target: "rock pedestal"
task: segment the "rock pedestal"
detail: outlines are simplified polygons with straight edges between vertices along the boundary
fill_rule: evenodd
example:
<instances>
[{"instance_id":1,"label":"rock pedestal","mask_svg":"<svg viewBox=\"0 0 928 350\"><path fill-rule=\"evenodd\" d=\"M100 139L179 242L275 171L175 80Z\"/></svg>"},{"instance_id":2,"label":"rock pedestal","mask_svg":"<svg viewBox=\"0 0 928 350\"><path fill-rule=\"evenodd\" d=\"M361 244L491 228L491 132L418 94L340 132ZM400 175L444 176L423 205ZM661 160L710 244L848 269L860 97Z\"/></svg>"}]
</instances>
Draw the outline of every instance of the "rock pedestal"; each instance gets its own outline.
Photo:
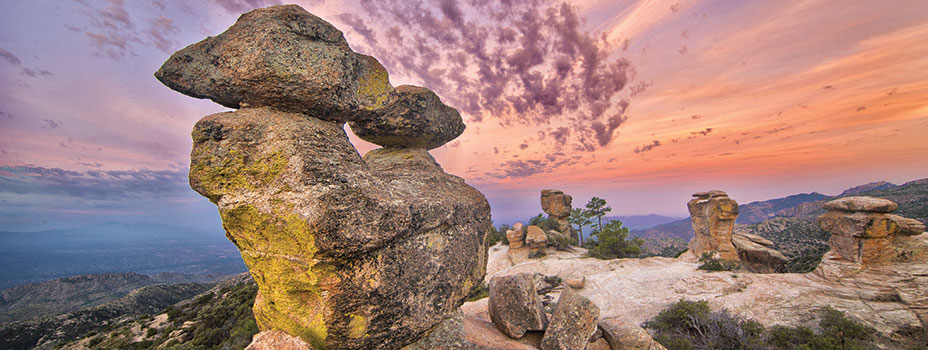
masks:
<instances>
[{"instance_id":1,"label":"rock pedestal","mask_svg":"<svg viewBox=\"0 0 928 350\"><path fill-rule=\"evenodd\" d=\"M850 262L862 265L885 264L891 262L899 257L899 251L892 246L896 237L918 235L925 231L925 225L918 221L889 213L896 210L898 206L894 202L884 199L872 197L845 197L827 203L822 207L828 211L818 219L819 226L832 234L829 244L833 252Z\"/></svg>"},{"instance_id":2,"label":"rock pedestal","mask_svg":"<svg viewBox=\"0 0 928 350\"><path fill-rule=\"evenodd\" d=\"M691 217L694 237L689 243L689 250L699 257L705 252L716 251L721 259L731 261L739 261L738 253L732 242L732 233L735 220L738 214L738 204L723 191L714 190L714 191L695 193L692 199L687 204Z\"/></svg>"},{"instance_id":3,"label":"rock pedestal","mask_svg":"<svg viewBox=\"0 0 928 350\"><path fill-rule=\"evenodd\" d=\"M250 11L225 32L188 47L172 55L155 76L169 87L192 97L207 98L237 110L203 117L194 127L189 179L192 188L217 205L228 238L237 246L259 288L253 309L263 339L291 342L294 337L317 349L398 349L417 340L454 311L484 278L487 257L486 238L490 228L490 209L485 197L458 177L446 174L426 150L455 138L464 128L459 114L424 88L393 89L383 68L374 58L352 52L339 30L296 5L285 5ZM386 148L371 151L361 158L342 128L345 121ZM392 123L409 119L417 123Z\"/></svg>"},{"instance_id":4,"label":"rock pedestal","mask_svg":"<svg viewBox=\"0 0 928 350\"><path fill-rule=\"evenodd\" d=\"M560 232L567 234L576 239L577 234L573 229L568 220L572 207L572 197L559 190L552 189L542 190L540 200L543 211L558 222Z\"/></svg>"}]
</instances>

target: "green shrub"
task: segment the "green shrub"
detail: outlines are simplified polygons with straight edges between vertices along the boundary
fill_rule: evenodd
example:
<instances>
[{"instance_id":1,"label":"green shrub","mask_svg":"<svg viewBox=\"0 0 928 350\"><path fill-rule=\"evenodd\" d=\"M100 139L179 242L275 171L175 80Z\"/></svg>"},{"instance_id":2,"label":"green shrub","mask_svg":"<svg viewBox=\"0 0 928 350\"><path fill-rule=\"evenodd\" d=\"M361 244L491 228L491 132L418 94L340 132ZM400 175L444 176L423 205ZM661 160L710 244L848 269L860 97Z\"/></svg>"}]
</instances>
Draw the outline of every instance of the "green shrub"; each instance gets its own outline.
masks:
<instances>
[{"instance_id":1,"label":"green shrub","mask_svg":"<svg viewBox=\"0 0 928 350\"><path fill-rule=\"evenodd\" d=\"M670 350L696 349L731 350L855 350L874 349L873 336L874 330L848 318L841 312L828 307L819 310L819 327L823 330L818 334L806 327L797 327L775 326L765 330L763 326L756 322L731 315L724 310L713 312L706 301L687 301L681 299L647 322L644 326L655 331L654 339Z\"/></svg>"},{"instance_id":2,"label":"green shrub","mask_svg":"<svg viewBox=\"0 0 928 350\"><path fill-rule=\"evenodd\" d=\"M544 214L538 214L537 216L533 217L528 220L528 225L532 225L540 227L544 232L551 230L561 232L560 224L552 217L545 217Z\"/></svg>"},{"instance_id":3,"label":"green shrub","mask_svg":"<svg viewBox=\"0 0 928 350\"><path fill-rule=\"evenodd\" d=\"M562 235L552 234L548 234L547 237L548 241L548 245L554 247L558 251L567 251L571 249L570 247L579 245L576 239Z\"/></svg>"},{"instance_id":4,"label":"green shrub","mask_svg":"<svg viewBox=\"0 0 928 350\"><path fill-rule=\"evenodd\" d=\"M584 245L588 247L590 256L600 259L609 259L633 257L641 256L642 250L643 239L637 237L632 239L627 239L628 235L628 229L622 226L622 222L618 220L611 220L603 226L602 230L594 230L590 235L596 237L595 241L591 239L586 241Z\"/></svg>"},{"instance_id":5,"label":"green shrub","mask_svg":"<svg viewBox=\"0 0 928 350\"><path fill-rule=\"evenodd\" d=\"M737 262L727 261L719 259L716 252L711 251L703 253L699 260L703 264L696 268L700 270L715 271L730 271L738 269L740 266Z\"/></svg>"}]
</instances>

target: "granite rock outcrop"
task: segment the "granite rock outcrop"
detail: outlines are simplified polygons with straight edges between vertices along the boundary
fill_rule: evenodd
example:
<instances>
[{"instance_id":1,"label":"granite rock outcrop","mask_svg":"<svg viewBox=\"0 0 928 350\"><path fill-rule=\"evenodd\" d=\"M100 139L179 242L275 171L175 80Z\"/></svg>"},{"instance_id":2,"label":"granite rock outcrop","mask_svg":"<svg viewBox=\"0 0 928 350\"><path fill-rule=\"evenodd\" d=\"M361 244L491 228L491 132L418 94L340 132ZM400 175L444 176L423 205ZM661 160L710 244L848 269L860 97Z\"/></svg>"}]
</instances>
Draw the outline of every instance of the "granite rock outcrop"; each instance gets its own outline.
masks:
<instances>
[{"instance_id":1,"label":"granite rock outcrop","mask_svg":"<svg viewBox=\"0 0 928 350\"><path fill-rule=\"evenodd\" d=\"M575 239L577 239L577 234L570 224L568 219L572 208L572 197L564 193L561 190L551 189L542 190L540 199L542 208L544 212L557 221L560 232L568 234Z\"/></svg>"},{"instance_id":2,"label":"granite rock outcrop","mask_svg":"<svg viewBox=\"0 0 928 350\"><path fill-rule=\"evenodd\" d=\"M456 137L464 127L459 114L424 88L402 88L398 94L389 83L387 73L374 58L352 52L338 29L293 4L250 11L224 33L190 46L172 55L155 75L170 88L193 97L209 99L238 110L206 116L194 126L189 180L191 187L217 205L228 238L240 249L243 258L259 288L253 311L262 334L277 334L257 337L253 348L259 349L261 339L288 341L296 338L314 348L341 349L399 349L418 340L458 308L471 290L484 279L487 255L486 238L491 226L489 204L483 195L460 178L444 172L427 150ZM344 121L381 125L392 125L392 129L371 127L373 136L402 135L399 139L360 157L343 129ZM414 112L399 117L416 119L414 124L377 120L407 109ZM411 96L424 102L415 108L408 106Z\"/></svg>"},{"instance_id":3,"label":"granite rock outcrop","mask_svg":"<svg viewBox=\"0 0 928 350\"><path fill-rule=\"evenodd\" d=\"M732 199L723 191L713 190L714 191L702 192L693 194L693 198L687 204L691 217L694 236L689 245L689 250L698 257L706 252L715 251L722 260L733 261L739 261L737 250L731 242L734 223L738 213L738 203Z\"/></svg>"},{"instance_id":4,"label":"granite rock outcrop","mask_svg":"<svg viewBox=\"0 0 928 350\"><path fill-rule=\"evenodd\" d=\"M892 262L900 257L901 251L894 244L898 237L918 235L925 231L925 225L916 220L895 215L890 213L898 208L897 204L886 199L871 197L845 197L825 203L822 208L829 210L818 219L819 226L832 234L829 243L833 252L850 262L864 266L876 264L884 264Z\"/></svg>"}]
</instances>

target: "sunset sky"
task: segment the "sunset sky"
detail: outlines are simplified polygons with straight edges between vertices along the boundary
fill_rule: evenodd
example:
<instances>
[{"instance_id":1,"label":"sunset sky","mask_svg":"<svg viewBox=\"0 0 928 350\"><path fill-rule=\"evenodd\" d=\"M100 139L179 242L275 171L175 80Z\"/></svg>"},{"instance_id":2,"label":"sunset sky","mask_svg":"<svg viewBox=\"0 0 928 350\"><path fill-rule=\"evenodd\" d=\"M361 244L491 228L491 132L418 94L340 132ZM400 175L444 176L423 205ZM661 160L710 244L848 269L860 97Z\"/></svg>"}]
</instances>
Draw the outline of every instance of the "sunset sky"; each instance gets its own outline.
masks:
<instances>
[{"instance_id":1,"label":"sunset sky","mask_svg":"<svg viewBox=\"0 0 928 350\"><path fill-rule=\"evenodd\" d=\"M815 191L832 195L852 186L882 180L898 183L928 177L928 2L907 0L723 1L612 0L561 2L538 0L499 3L485 0L408 1L404 0L312 0L295 2L341 29L354 50L375 56L384 64L394 85L413 84L427 86L462 113L468 128L460 138L431 152L447 172L461 176L488 196L498 225L540 213L539 190L554 187L573 195L577 207L594 195L607 199L616 214L686 215L685 203L693 192L720 188L741 203ZM0 2L0 230L23 231L76 226L109 221L144 222L219 228L215 206L189 189L187 182L191 127L202 116L226 110L213 102L186 97L161 85L151 74L175 51L228 28L242 12L278 3L264 0L43 1ZM376 146L351 138L362 154Z\"/></svg>"}]
</instances>

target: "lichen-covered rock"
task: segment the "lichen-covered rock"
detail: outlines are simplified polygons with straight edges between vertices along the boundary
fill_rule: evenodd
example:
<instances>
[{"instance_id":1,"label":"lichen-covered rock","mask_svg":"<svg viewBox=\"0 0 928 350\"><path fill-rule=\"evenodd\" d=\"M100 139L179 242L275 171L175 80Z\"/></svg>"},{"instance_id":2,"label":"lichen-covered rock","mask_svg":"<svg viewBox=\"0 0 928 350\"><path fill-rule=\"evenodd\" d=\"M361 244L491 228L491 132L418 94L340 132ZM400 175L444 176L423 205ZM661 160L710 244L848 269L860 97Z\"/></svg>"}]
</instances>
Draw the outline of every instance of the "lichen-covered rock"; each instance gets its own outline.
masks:
<instances>
[{"instance_id":1,"label":"lichen-covered rock","mask_svg":"<svg viewBox=\"0 0 928 350\"><path fill-rule=\"evenodd\" d=\"M486 266L486 236L490 228L490 208L484 196L459 178L445 173L425 149L379 149L360 157L340 125L310 116L267 108L245 108L204 117L194 126L190 173L191 187L217 204L227 235L236 245L260 289L253 310L261 331L278 330L299 338L317 348L340 349L397 349L418 339L461 305L472 288L482 282Z\"/></svg>"},{"instance_id":2,"label":"lichen-covered rock","mask_svg":"<svg viewBox=\"0 0 928 350\"><path fill-rule=\"evenodd\" d=\"M428 89L421 87L404 85L396 88L396 95L389 104L367 117L355 119L349 122L353 132L360 138L366 141L386 147L411 147L431 149L436 148L458 137L466 128L458 111L444 104L436 94Z\"/></svg>"},{"instance_id":3,"label":"lichen-covered rock","mask_svg":"<svg viewBox=\"0 0 928 350\"><path fill-rule=\"evenodd\" d=\"M624 321L619 318L608 318L599 321L599 327L603 332L603 336L613 350L664 350L665 348L659 343L653 340L646 330L634 324Z\"/></svg>"},{"instance_id":4,"label":"lichen-covered rock","mask_svg":"<svg viewBox=\"0 0 928 350\"><path fill-rule=\"evenodd\" d=\"M716 251L721 259L731 261L738 261L739 259L737 251L731 241L734 222L737 217L739 210L737 202L728 197L725 192L717 190L692 194L694 198L686 204L691 215L692 225L694 232L694 237L689 244L689 250L698 257L705 252Z\"/></svg>"},{"instance_id":5,"label":"lichen-covered rock","mask_svg":"<svg viewBox=\"0 0 928 350\"><path fill-rule=\"evenodd\" d=\"M251 107L273 107L280 110L308 114L320 119L342 121L369 115L372 110L381 108L391 101L394 92L385 69L374 58L355 53L349 47L340 30L296 5L280 5L251 11L242 15L237 22L224 32L214 37L210 37L174 53L154 75L168 87L193 97L210 99L228 108Z\"/></svg>"},{"instance_id":6,"label":"lichen-covered rock","mask_svg":"<svg viewBox=\"0 0 928 350\"><path fill-rule=\"evenodd\" d=\"M743 267L754 273L783 273L788 272L787 266L789 259L780 252L772 248L773 242L756 235L745 233L732 233L732 243L737 249L739 258Z\"/></svg>"},{"instance_id":7,"label":"lichen-covered rock","mask_svg":"<svg viewBox=\"0 0 928 350\"><path fill-rule=\"evenodd\" d=\"M823 207L826 210L853 212L872 212L887 213L892 212L898 209L898 205L896 203L886 199L874 197L862 196L854 196L850 197L845 197L830 201L824 204Z\"/></svg>"},{"instance_id":8,"label":"lichen-covered rock","mask_svg":"<svg viewBox=\"0 0 928 350\"><path fill-rule=\"evenodd\" d=\"M830 210L818 218L818 223L821 228L832 233L829 243L833 252L850 262L864 265L889 263L899 257L899 249L893 248L893 241L900 237L916 235L924 233L925 225L915 220L883 212L897 207L896 203L885 199L870 197L846 197L824 204ZM852 212L851 209L860 209Z\"/></svg>"},{"instance_id":9,"label":"lichen-covered rock","mask_svg":"<svg viewBox=\"0 0 928 350\"><path fill-rule=\"evenodd\" d=\"M535 284L532 276L528 274L517 274L513 275L496 277L490 280L488 287L488 312L492 321L501 332L510 338L520 338L528 331L540 331L546 328L548 320L535 288Z\"/></svg>"},{"instance_id":10,"label":"lichen-covered rock","mask_svg":"<svg viewBox=\"0 0 928 350\"><path fill-rule=\"evenodd\" d=\"M593 302L569 289L565 289L559 298L557 306L550 320L541 344L541 350L584 350L596 329L600 310Z\"/></svg>"}]
</instances>

